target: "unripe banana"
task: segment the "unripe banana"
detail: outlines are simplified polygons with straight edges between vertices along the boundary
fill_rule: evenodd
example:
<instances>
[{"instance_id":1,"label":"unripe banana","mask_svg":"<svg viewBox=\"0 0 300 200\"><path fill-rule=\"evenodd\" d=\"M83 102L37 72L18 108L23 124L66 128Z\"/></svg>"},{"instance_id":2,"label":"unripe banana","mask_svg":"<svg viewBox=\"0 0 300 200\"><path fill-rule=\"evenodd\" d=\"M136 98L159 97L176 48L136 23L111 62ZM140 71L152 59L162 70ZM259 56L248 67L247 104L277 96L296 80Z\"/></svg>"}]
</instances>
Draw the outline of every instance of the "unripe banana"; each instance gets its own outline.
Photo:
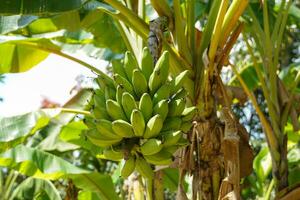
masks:
<instances>
[{"instance_id":1,"label":"unripe banana","mask_svg":"<svg viewBox=\"0 0 300 200\"><path fill-rule=\"evenodd\" d=\"M154 65L152 56L148 48L146 46L143 50L142 54L141 65L141 70L143 73L147 81L148 81L150 76L153 71Z\"/></svg>"},{"instance_id":2,"label":"unripe banana","mask_svg":"<svg viewBox=\"0 0 300 200\"><path fill-rule=\"evenodd\" d=\"M153 179L154 175L154 173L151 167L146 161L145 159L141 157L137 157L136 160L136 170L145 178L149 179Z\"/></svg>"},{"instance_id":3,"label":"unripe banana","mask_svg":"<svg viewBox=\"0 0 300 200\"><path fill-rule=\"evenodd\" d=\"M97 130L103 135L109 138L117 139L121 139L123 138L115 134L112 128L112 122L104 119L99 119L101 120L97 120L96 125Z\"/></svg>"},{"instance_id":4,"label":"unripe banana","mask_svg":"<svg viewBox=\"0 0 300 200\"><path fill-rule=\"evenodd\" d=\"M169 83L165 83L167 84L162 85L154 95L153 99L153 103L154 105L160 101L164 99L169 99L170 92L171 88L170 89L171 85Z\"/></svg>"},{"instance_id":5,"label":"unripe banana","mask_svg":"<svg viewBox=\"0 0 300 200\"><path fill-rule=\"evenodd\" d=\"M144 135L145 127L146 126L145 121L143 115L140 110L134 109L132 112L130 120L135 134L135 136L140 137L142 137Z\"/></svg>"},{"instance_id":6,"label":"unripe banana","mask_svg":"<svg viewBox=\"0 0 300 200\"><path fill-rule=\"evenodd\" d=\"M106 87L105 90L105 98L106 100L110 99L115 100L115 99L116 95L115 97L116 91L114 88Z\"/></svg>"},{"instance_id":7,"label":"unripe banana","mask_svg":"<svg viewBox=\"0 0 300 200\"><path fill-rule=\"evenodd\" d=\"M124 87L126 91L133 95L134 95L134 92L133 87L129 81L125 78L119 75L120 74L116 74L113 76L116 83L123 86Z\"/></svg>"},{"instance_id":8,"label":"unripe banana","mask_svg":"<svg viewBox=\"0 0 300 200\"><path fill-rule=\"evenodd\" d=\"M188 78L186 78L185 83L184 81L183 86L188 93L189 96L193 97L195 95L194 92L194 81L192 79Z\"/></svg>"},{"instance_id":9,"label":"unripe banana","mask_svg":"<svg viewBox=\"0 0 300 200\"><path fill-rule=\"evenodd\" d=\"M148 93L144 93L141 98L139 104L139 109L142 113L144 117L145 122L146 122L151 118L153 110L153 105L150 95Z\"/></svg>"},{"instance_id":10,"label":"unripe banana","mask_svg":"<svg viewBox=\"0 0 300 200\"><path fill-rule=\"evenodd\" d=\"M186 80L188 78L188 74L191 73L187 70L186 70L182 72L175 77L172 81L171 94L175 94L183 85L183 84Z\"/></svg>"},{"instance_id":11,"label":"unripe banana","mask_svg":"<svg viewBox=\"0 0 300 200\"><path fill-rule=\"evenodd\" d=\"M94 91L96 92L93 96L94 106L97 107L101 108L105 107L105 101L106 103L105 94L102 92L104 91L98 90L96 91L98 92Z\"/></svg>"},{"instance_id":12,"label":"unripe banana","mask_svg":"<svg viewBox=\"0 0 300 200\"><path fill-rule=\"evenodd\" d=\"M138 68L138 64L136 60L132 54L128 51L125 54L124 63L124 67L126 74L128 82L129 81L133 80L132 79L133 71Z\"/></svg>"},{"instance_id":13,"label":"unripe banana","mask_svg":"<svg viewBox=\"0 0 300 200\"><path fill-rule=\"evenodd\" d=\"M168 104L168 100L162 100L160 101L154 106L153 111L153 115L159 114L162 117L163 121L164 121L168 114L168 109L169 111Z\"/></svg>"},{"instance_id":14,"label":"unripe banana","mask_svg":"<svg viewBox=\"0 0 300 200\"><path fill-rule=\"evenodd\" d=\"M141 145L140 149L142 154L145 155L152 155L159 152L163 147L162 141L158 139L153 138L148 140L143 144Z\"/></svg>"},{"instance_id":15,"label":"unripe banana","mask_svg":"<svg viewBox=\"0 0 300 200\"><path fill-rule=\"evenodd\" d=\"M186 90L184 88L180 88L182 89L178 89L180 90L172 96L172 100L178 100L176 99L186 98L188 94Z\"/></svg>"},{"instance_id":16,"label":"unripe banana","mask_svg":"<svg viewBox=\"0 0 300 200\"><path fill-rule=\"evenodd\" d=\"M147 123L145 132L143 137L146 138L150 138L155 137L159 134L161 130L163 125L163 121L162 117L158 114L149 119L148 123Z\"/></svg>"},{"instance_id":17,"label":"unripe banana","mask_svg":"<svg viewBox=\"0 0 300 200\"><path fill-rule=\"evenodd\" d=\"M92 111L91 112L95 119L105 119L110 120L110 116L108 114L106 109L104 108L106 107L94 107Z\"/></svg>"},{"instance_id":18,"label":"unripe banana","mask_svg":"<svg viewBox=\"0 0 300 200\"><path fill-rule=\"evenodd\" d=\"M112 150L112 148L110 147L106 148L103 151L103 155L102 155L98 157L102 158L115 161L119 161L124 158L123 152L119 151L119 152Z\"/></svg>"},{"instance_id":19,"label":"unripe banana","mask_svg":"<svg viewBox=\"0 0 300 200\"><path fill-rule=\"evenodd\" d=\"M134 90L137 96L140 97L144 94L142 93L146 93L148 89L147 81L143 74L142 73L142 72L137 69L136 69L133 71L132 84L134 88Z\"/></svg>"},{"instance_id":20,"label":"unripe banana","mask_svg":"<svg viewBox=\"0 0 300 200\"><path fill-rule=\"evenodd\" d=\"M192 120L197 111L197 109L194 105L193 107L189 107L184 109L182 113L182 120L184 121L188 121Z\"/></svg>"},{"instance_id":21,"label":"unripe banana","mask_svg":"<svg viewBox=\"0 0 300 200\"><path fill-rule=\"evenodd\" d=\"M122 102L122 96L125 91L126 91L124 87L122 86L124 85L119 85L117 86L116 95L116 100L121 106Z\"/></svg>"},{"instance_id":22,"label":"unripe banana","mask_svg":"<svg viewBox=\"0 0 300 200\"><path fill-rule=\"evenodd\" d=\"M120 61L114 60L112 60L112 69L114 74L118 74L125 78L127 77L125 70L123 67L123 65Z\"/></svg>"},{"instance_id":23,"label":"unripe banana","mask_svg":"<svg viewBox=\"0 0 300 200\"><path fill-rule=\"evenodd\" d=\"M181 126L182 120L180 117L172 117L170 118L166 118L166 120L164 122L163 126L162 131L175 130L179 130Z\"/></svg>"},{"instance_id":24,"label":"unripe banana","mask_svg":"<svg viewBox=\"0 0 300 200\"><path fill-rule=\"evenodd\" d=\"M164 147L163 149L172 154L173 155L177 150L181 148L182 147L178 145L174 145L172 146Z\"/></svg>"},{"instance_id":25,"label":"unripe banana","mask_svg":"<svg viewBox=\"0 0 300 200\"><path fill-rule=\"evenodd\" d=\"M177 143L178 145L183 146L187 146L189 144L189 140L187 138L181 137L179 141Z\"/></svg>"},{"instance_id":26,"label":"unripe banana","mask_svg":"<svg viewBox=\"0 0 300 200\"><path fill-rule=\"evenodd\" d=\"M95 129L90 129L92 130L88 130L86 133L87 138L94 144L101 147L108 147L115 144L119 143L122 139L115 139L109 138L101 134Z\"/></svg>"},{"instance_id":27,"label":"unripe banana","mask_svg":"<svg viewBox=\"0 0 300 200\"><path fill-rule=\"evenodd\" d=\"M96 120L92 118L88 117L85 117L83 120L84 124L90 129L96 129Z\"/></svg>"},{"instance_id":28,"label":"unripe banana","mask_svg":"<svg viewBox=\"0 0 300 200\"><path fill-rule=\"evenodd\" d=\"M162 137L163 145L165 147L176 145L179 140L182 136L182 132L180 131L166 131L168 132L163 132L161 133Z\"/></svg>"},{"instance_id":29,"label":"unripe banana","mask_svg":"<svg viewBox=\"0 0 300 200\"><path fill-rule=\"evenodd\" d=\"M100 88L110 87L111 88L115 88L115 86L114 82L109 76L99 75L96 79L96 81Z\"/></svg>"},{"instance_id":30,"label":"unripe banana","mask_svg":"<svg viewBox=\"0 0 300 200\"><path fill-rule=\"evenodd\" d=\"M121 176L124 178L126 178L133 173L134 170L136 165L135 157L134 156L130 156L128 160L126 160L122 168L121 172Z\"/></svg>"},{"instance_id":31,"label":"unripe banana","mask_svg":"<svg viewBox=\"0 0 300 200\"><path fill-rule=\"evenodd\" d=\"M173 162L174 158L171 153L170 153L164 149L161 150L161 151L155 154L151 155L145 155L144 157L146 161L152 164L157 165L169 165Z\"/></svg>"},{"instance_id":32,"label":"unripe banana","mask_svg":"<svg viewBox=\"0 0 300 200\"><path fill-rule=\"evenodd\" d=\"M115 120L120 119L127 120L125 113L124 113L122 108L119 104L119 103L113 100L107 100L106 103L106 108L107 112L111 118Z\"/></svg>"},{"instance_id":33,"label":"unripe banana","mask_svg":"<svg viewBox=\"0 0 300 200\"><path fill-rule=\"evenodd\" d=\"M124 111L127 118L128 119L130 120L131 114L134 109L137 109L137 105L134 98L130 93L126 92L124 92L122 96L122 106Z\"/></svg>"},{"instance_id":34,"label":"unripe banana","mask_svg":"<svg viewBox=\"0 0 300 200\"><path fill-rule=\"evenodd\" d=\"M185 106L186 102L184 98L181 99L173 100L169 103L169 109L168 116L174 117L176 116L180 116L185 108Z\"/></svg>"},{"instance_id":35,"label":"unripe banana","mask_svg":"<svg viewBox=\"0 0 300 200\"><path fill-rule=\"evenodd\" d=\"M181 125L180 130L184 132L185 133L186 133L191 130L191 129L193 125L193 123L189 121L185 121L187 122L183 122Z\"/></svg>"},{"instance_id":36,"label":"unripe banana","mask_svg":"<svg viewBox=\"0 0 300 200\"><path fill-rule=\"evenodd\" d=\"M149 87L151 94L153 94L157 91L159 87L165 83L168 77L169 67L169 55L167 51L164 51L162 55L157 62L153 71L149 79Z\"/></svg>"},{"instance_id":37,"label":"unripe banana","mask_svg":"<svg viewBox=\"0 0 300 200\"><path fill-rule=\"evenodd\" d=\"M123 120L116 120L112 122L112 128L115 133L121 137L128 138L134 137L135 136L134 133L132 126L132 125L127 122Z\"/></svg>"}]
</instances>

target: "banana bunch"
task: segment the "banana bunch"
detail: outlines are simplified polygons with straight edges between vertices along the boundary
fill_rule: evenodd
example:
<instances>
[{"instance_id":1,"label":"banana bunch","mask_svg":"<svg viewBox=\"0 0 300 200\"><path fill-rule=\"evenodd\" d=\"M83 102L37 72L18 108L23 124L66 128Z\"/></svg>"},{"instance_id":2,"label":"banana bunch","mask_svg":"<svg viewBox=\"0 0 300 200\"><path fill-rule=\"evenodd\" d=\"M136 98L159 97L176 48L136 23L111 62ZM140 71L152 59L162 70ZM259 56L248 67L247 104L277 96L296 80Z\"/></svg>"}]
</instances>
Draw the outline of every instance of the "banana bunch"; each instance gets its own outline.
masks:
<instances>
[{"instance_id":1,"label":"banana bunch","mask_svg":"<svg viewBox=\"0 0 300 200\"><path fill-rule=\"evenodd\" d=\"M106 159L117 161L123 160L122 176L126 178L136 169L142 176L149 178L153 177L153 173L151 165L168 165L172 163L173 159L173 153L178 149L188 144L185 133L191 129L192 124L191 122L196 112L196 108L187 106L186 98L187 92L184 86L184 82L189 79L189 71L184 71L173 78L169 77L169 54L165 50L153 68L153 60L148 48L144 47L140 67L135 58L127 51L123 64L113 62L113 78L100 76L96 80L99 86L95 91L92 103L93 104L91 112L94 117L85 119L85 122L89 129L86 134L87 138L93 143L103 148L103 153L100 157Z\"/></svg>"}]
</instances>

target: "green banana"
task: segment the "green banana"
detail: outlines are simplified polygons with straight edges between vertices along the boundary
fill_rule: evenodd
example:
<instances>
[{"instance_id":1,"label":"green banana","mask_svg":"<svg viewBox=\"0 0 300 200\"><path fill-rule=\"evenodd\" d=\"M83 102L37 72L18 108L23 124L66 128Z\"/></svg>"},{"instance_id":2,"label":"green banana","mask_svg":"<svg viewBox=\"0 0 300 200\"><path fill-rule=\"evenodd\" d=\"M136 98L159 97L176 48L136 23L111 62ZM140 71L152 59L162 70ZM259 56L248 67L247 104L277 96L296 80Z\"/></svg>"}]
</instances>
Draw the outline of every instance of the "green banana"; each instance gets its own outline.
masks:
<instances>
[{"instance_id":1,"label":"green banana","mask_svg":"<svg viewBox=\"0 0 300 200\"><path fill-rule=\"evenodd\" d=\"M100 158L116 161L121 161L119 160L123 159L124 156L122 151L116 152L118 151L115 151L110 147L106 148L103 151L103 155L100 155L99 158Z\"/></svg>"},{"instance_id":2,"label":"green banana","mask_svg":"<svg viewBox=\"0 0 300 200\"><path fill-rule=\"evenodd\" d=\"M100 88L110 87L111 88L115 88L115 86L114 82L109 76L105 76L99 75L96 79L96 81Z\"/></svg>"},{"instance_id":3,"label":"green banana","mask_svg":"<svg viewBox=\"0 0 300 200\"><path fill-rule=\"evenodd\" d=\"M126 91L124 87L122 86L124 85L119 85L117 86L116 95L116 100L121 106L122 102L122 96L125 91Z\"/></svg>"},{"instance_id":4,"label":"green banana","mask_svg":"<svg viewBox=\"0 0 300 200\"><path fill-rule=\"evenodd\" d=\"M126 178L133 173L134 170L136 165L135 157L134 156L130 156L128 160L126 160L121 170L121 176L124 178Z\"/></svg>"},{"instance_id":5,"label":"green banana","mask_svg":"<svg viewBox=\"0 0 300 200\"><path fill-rule=\"evenodd\" d=\"M145 155L150 155L160 152L163 147L162 141L158 139L153 138L148 140L143 144L141 145L140 149L142 154Z\"/></svg>"},{"instance_id":6,"label":"green banana","mask_svg":"<svg viewBox=\"0 0 300 200\"><path fill-rule=\"evenodd\" d=\"M106 100L110 99L115 100L115 98L116 90L114 88L106 87L105 90L105 98Z\"/></svg>"},{"instance_id":7,"label":"green banana","mask_svg":"<svg viewBox=\"0 0 300 200\"><path fill-rule=\"evenodd\" d=\"M154 173L151 167L146 161L145 159L141 157L137 157L136 160L136 170L145 178L149 179L153 179L154 175Z\"/></svg>"},{"instance_id":8,"label":"green banana","mask_svg":"<svg viewBox=\"0 0 300 200\"><path fill-rule=\"evenodd\" d=\"M105 101L106 103L105 94L102 92L104 91L98 90L97 89L97 94L96 92L93 96L94 105L95 107L99 107L102 108L100 107L105 107Z\"/></svg>"},{"instance_id":9,"label":"green banana","mask_svg":"<svg viewBox=\"0 0 300 200\"><path fill-rule=\"evenodd\" d=\"M157 62L153 71L149 79L149 87L151 94L154 94L160 86L162 86L166 81L168 77L169 67L169 55L167 51L165 51L161 56Z\"/></svg>"},{"instance_id":10,"label":"green banana","mask_svg":"<svg viewBox=\"0 0 300 200\"><path fill-rule=\"evenodd\" d=\"M180 117L172 117L170 118L166 118L166 120L164 122L163 126L162 131L175 130L179 130L181 126L182 120Z\"/></svg>"},{"instance_id":11,"label":"green banana","mask_svg":"<svg viewBox=\"0 0 300 200\"><path fill-rule=\"evenodd\" d=\"M171 85L169 83L165 83L167 84L162 85L154 95L153 98L153 103L154 105L160 101L164 99L169 99L170 92L171 88Z\"/></svg>"},{"instance_id":12,"label":"green banana","mask_svg":"<svg viewBox=\"0 0 300 200\"><path fill-rule=\"evenodd\" d=\"M135 136L142 137L144 134L145 128L146 124L145 126L145 121L143 115L140 110L134 109L132 112L130 120L135 134Z\"/></svg>"},{"instance_id":13,"label":"green banana","mask_svg":"<svg viewBox=\"0 0 300 200\"><path fill-rule=\"evenodd\" d=\"M94 107L91 113L92 113L93 116L97 119L105 119L110 120L110 116L108 114L106 109L104 108L106 107Z\"/></svg>"},{"instance_id":14,"label":"green banana","mask_svg":"<svg viewBox=\"0 0 300 200\"><path fill-rule=\"evenodd\" d=\"M119 104L119 103L113 100L107 100L106 103L106 108L107 112L111 118L115 120L120 119L127 120L125 113L124 113L122 108Z\"/></svg>"},{"instance_id":15,"label":"green banana","mask_svg":"<svg viewBox=\"0 0 300 200\"><path fill-rule=\"evenodd\" d=\"M114 74L118 74L125 78L127 77L126 75L125 68L124 70L123 65L120 61L116 60L112 60L112 69Z\"/></svg>"},{"instance_id":16,"label":"green banana","mask_svg":"<svg viewBox=\"0 0 300 200\"><path fill-rule=\"evenodd\" d=\"M155 165L169 165L173 162L174 158L171 153L170 153L163 148L162 150L155 154L151 155L145 155L144 157L147 162Z\"/></svg>"},{"instance_id":17,"label":"green banana","mask_svg":"<svg viewBox=\"0 0 300 200\"><path fill-rule=\"evenodd\" d=\"M127 118L128 119L130 120L131 114L134 109L137 109L137 105L134 98L130 93L126 92L124 92L122 96L122 106L124 111Z\"/></svg>"},{"instance_id":18,"label":"green banana","mask_svg":"<svg viewBox=\"0 0 300 200\"><path fill-rule=\"evenodd\" d=\"M184 88L180 88L182 89L179 89L179 91L173 95L172 96L172 100L178 100L176 99L186 98L188 94L186 90Z\"/></svg>"},{"instance_id":19,"label":"green banana","mask_svg":"<svg viewBox=\"0 0 300 200\"><path fill-rule=\"evenodd\" d=\"M134 133L132 126L132 125L127 122L123 120L119 119L120 120L116 120L112 122L112 128L115 133L121 137L128 138L134 137L135 136Z\"/></svg>"},{"instance_id":20,"label":"green banana","mask_svg":"<svg viewBox=\"0 0 300 200\"><path fill-rule=\"evenodd\" d=\"M190 72L187 70L184 71L179 74L174 78L173 79L171 83L172 83L171 92L171 94L175 94L183 85L183 84L186 80L187 79Z\"/></svg>"},{"instance_id":21,"label":"green banana","mask_svg":"<svg viewBox=\"0 0 300 200\"><path fill-rule=\"evenodd\" d=\"M136 60L132 54L128 51L125 54L124 65L125 73L126 71L127 80L130 81L132 80L133 73L134 69L137 69L138 68L138 64Z\"/></svg>"},{"instance_id":22,"label":"green banana","mask_svg":"<svg viewBox=\"0 0 300 200\"><path fill-rule=\"evenodd\" d=\"M88 130L86 133L87 138L94 144L101 147L108 147L115 144L119 143L122 139L116 139L108 138L108 137L101 134L95 129L90 129L92 130Z\"/></svg>"},{"instance_id":23,"label":"green banana","mask_svg":"<svg viewBox=\"0 0 300 200\"><path fill-rule=\"evenodd\" d=\"M154 64L152 56L150 53L149 49L146 46L143 50L142 54L141 65L141 70L143 73L147 81L148 81L151 74L153 72Z\"/></svg>"},{"instance_id":24,"label":"green banana","mask_svg":"<svg viewBox=\"0 0 300 200\"><path fill-rule=\"evenodd\" d=\"M136 69L133 72L132 83L135 92L138 97L141 97L143 93L146 93L148 89L147 81L146 79L140 70Z\"/></svg>"},{"instance_id":25,"label":"green banana","mask_svg":"<svg viewBox=\"0 0 300 200\"><path fill-rule=\"evenodd\" d=\"M159 114L162 118L164 121L166 117L167 117L169 108L168 107L168 100L162 100L160 101L154 106L153 111L153 115Z\"/></svg>"},{"instance_id":26,"label":"green banana","mask_svg":"<svg viewBox=\"0 0 300 200\"><path fill-rule=\"evenodd\" d=\"M158 114L156 115L149 119L149 120L146 126L145 132L143 137L146 138L150 138L155 137L159 134L161 130L163 125L163 121L162 117Z\"/></svg>"},{"instance_id":27,"label":"green banana","mask_svg":"<svg viewBox=\"0 0 300 200\"><path fill-rule=\"evenodd\" d=\"M182 136L183 133L180 131L166 131L161 133L162 137L163 145L165 147L176 145L179 140Z\"/></svg>"},{"instance_id":28,"label":"green banana","mask_svg":"<svg viewBox=\"0 0 300 200\"><path fill-rule=\"evenodd\" d=\"M95 129L96 127L95 123L96 124L95 122L96 120L92 118L88 117L85 117L83 120L84 124L90 129Z\"/></svg>"},{"instance_id":29,"label":"green banana","mask_svg":"<svg viewBox=\"0 0 300 200\"><path fill-rule=\"evenodd\" d=\"M97 130L103 135L109 137L107 138L121 139L123 139L119 137L121 136L116 135L113 130L112 127L112 122L104 119L99 119L101 120L97 120L96 125Z\"/></svg>"},{"instance_id":30,"label":"green banana","mask_svg":"<svg viewBox=\"0 0 300 200\"><path fill-rule=\"evenodd\" d=\"M172 146L164 147L164 151L165 150L173 155L177 150L181 148L182 147L178 145L174 145Z\"/></svg>"},{"instance_id":31,"label":"green banana","mask_svg":"<svg viewBox=\"0 0 300 200\"><path fill-rule=\"evenodd\" d=\"M191 129L193 125L193 123L189 121L185 121L187 122L183 122L181 125L180 130L184 132L185 133L186 133L191 130Z\"/></svg>"},{"instance_id":32,"label":"green banana","mask_svg":"<svg viewBox=\"0 0 300 200\"><path fill-rule=\"evenodd\" d=\"M185 108L185 106L186 102L184 98L181 99L173 100L169 103L169 109L168 116L172 117L179 116L181 115Z\"/></svg>"},{"instance_id":33,"label":"green banana","mask_svg":"<svg viewBox=\"0 0 300 200\"><path fill-rule=\"evenodd\" d=\"M145 122L146 122L151 118L153 110L153 105L150 95L148 93L144 93L141 98L139 104L139 109L142 113L144 117Z\"/></svg>"},{"instance_id":34,"label":"green banana","mask_svg":"<svg viewBox=\"0 0 300 200\"><path fill-rule=\"evenodd\" d=\"M197 109L194 105L193 107L189 107L184 109L182 113L182 120L184 121L188 121L192 120L195 115L197 111Z\"/></svg>"},{"instance_id":35,"label":"green banana","mask_svg":"<svg viewBox=\"0 0 300 200\"><path fill-rule=\"evenodd\" d=\"M127 92L128 92L133 95L134 95L134 91L133 87L129 81L125 78L119 75L120 74L116 74L113 76L116 83L123 86Z\"/></svg>"},{"instance_id":36,"label":"green banana","mask_svg":"<svg viewBox=\"0 0 300 200\"><path fill-rule=\"evenodd\" d=\"M189 140L187 138L181 137L179 141L177 143L178 145L183 146L187 146L189 144Z\"/></svg>"}]
</instances>

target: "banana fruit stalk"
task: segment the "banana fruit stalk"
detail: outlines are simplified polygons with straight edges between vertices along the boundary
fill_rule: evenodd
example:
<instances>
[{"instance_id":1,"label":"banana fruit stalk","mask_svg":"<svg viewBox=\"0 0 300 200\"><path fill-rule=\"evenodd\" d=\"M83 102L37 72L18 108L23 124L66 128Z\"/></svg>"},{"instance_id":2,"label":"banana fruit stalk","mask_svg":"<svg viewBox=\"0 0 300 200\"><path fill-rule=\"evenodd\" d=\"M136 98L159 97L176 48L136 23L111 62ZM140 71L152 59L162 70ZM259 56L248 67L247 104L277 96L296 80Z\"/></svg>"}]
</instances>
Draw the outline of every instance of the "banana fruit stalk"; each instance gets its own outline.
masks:
<instances>
[{"instance_id":1,"label":"banana fruit stalk","mask_svg":"<svg viewBox=\"0 0 300 200\"><path fill-rule=\"evenodd\" d=\"M153 165L170 165L173 161L173 153L179 149L189 144L185 134L189 132L193 126L192 121L194 117L197 113L197 109L188 104L187 95L193 95L190 91L194 87L190 77L190 71L184 71L180 73L175 77L169 76L169 56L168 52L163 52L161 56L155 64L148 48L144 48L140 59L135 58L131 53L126 52L124 62L116 61L112 62L113 78L98 76L96 82L99 86L95 91L90 106L93 117L85 118L84 122L89 129L86 132L86 137L94 144L98 146L102 149L103 154L97 157L115 161L122 161L121 177L126 178L135 170L148 179L152 179L154 175ZM142 64L139 66L137 60Z\"/></svg>"}]
</instances>

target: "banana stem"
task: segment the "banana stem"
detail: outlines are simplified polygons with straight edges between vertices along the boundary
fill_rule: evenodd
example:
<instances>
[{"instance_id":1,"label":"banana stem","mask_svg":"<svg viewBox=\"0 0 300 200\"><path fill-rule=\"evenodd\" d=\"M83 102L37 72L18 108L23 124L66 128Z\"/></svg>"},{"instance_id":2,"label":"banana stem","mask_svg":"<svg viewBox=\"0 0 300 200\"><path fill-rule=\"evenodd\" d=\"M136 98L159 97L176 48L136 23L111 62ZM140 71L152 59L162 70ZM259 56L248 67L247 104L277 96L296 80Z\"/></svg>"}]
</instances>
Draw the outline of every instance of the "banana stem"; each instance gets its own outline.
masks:
<instances>
[{"instance_id":1,"label":"banana stem","mask_svg":"<svg viewBox=\"0 0 300 200\"><path fill-rule=\"evenodd\" d=\"M147 200L153 200L153 180L151 179L146 179L146 188L147 192L146 190L147 194Z\"/></svg>"},{"instance_id":2,"label":"banana stem","mask_svg":"<svg viewBox=\"0 0 300 200\"><path fill-rule=\"evenodd\" d=\"M61 110L61 112L67 113L80 114L87 116L92 116L92 114L88 111L74 109L68 108L57 108Z\"/></svg>"}]
</instances>

